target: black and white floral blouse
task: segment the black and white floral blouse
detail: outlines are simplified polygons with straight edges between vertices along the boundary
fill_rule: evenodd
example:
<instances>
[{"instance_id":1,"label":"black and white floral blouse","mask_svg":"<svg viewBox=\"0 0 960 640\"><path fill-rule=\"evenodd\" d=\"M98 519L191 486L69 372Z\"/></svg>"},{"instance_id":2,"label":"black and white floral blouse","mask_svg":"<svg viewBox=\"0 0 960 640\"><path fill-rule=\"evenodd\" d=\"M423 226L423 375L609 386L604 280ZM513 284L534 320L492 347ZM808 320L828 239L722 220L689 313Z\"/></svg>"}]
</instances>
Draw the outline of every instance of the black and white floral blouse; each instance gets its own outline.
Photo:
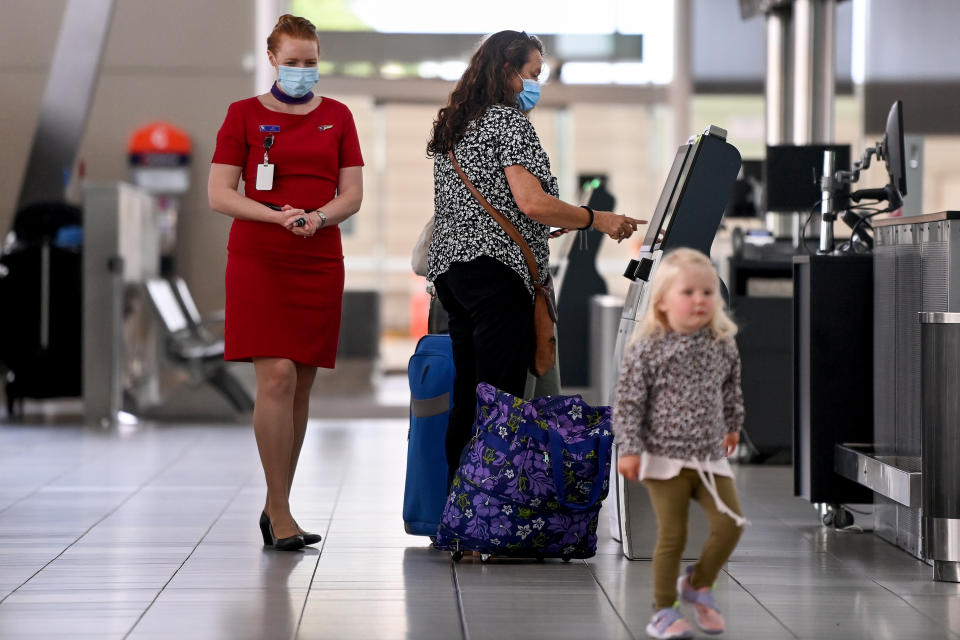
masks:
<instances>
[{"instance_id":1,"label":"black and white floral blouse","mask_svg":"<svg viewBox=\"0 0 960 640\"><path fill-rule=\"evenodd\" d=\"M504 169L513 165L521 165L539 179L545 192L558 197L557 180L551 175L549 159L530 120L516 108L503 105L493 105L468 125L463 137L455 146L455 155L462 169L481 194L498 210L515 225L529 244L538 263L541 280L547 276L549 258L548 237L549 227L533 220L521 212L511 193ZM438 154L434 160L435 202L435 226L428 252L428 280L434 281L455 262L468 262L482 256L493 257L511 268L521 276L533 296L533 284L521 251L492 217L471 194L454 169L447 154Z\"/></svg>"}]
</instances>

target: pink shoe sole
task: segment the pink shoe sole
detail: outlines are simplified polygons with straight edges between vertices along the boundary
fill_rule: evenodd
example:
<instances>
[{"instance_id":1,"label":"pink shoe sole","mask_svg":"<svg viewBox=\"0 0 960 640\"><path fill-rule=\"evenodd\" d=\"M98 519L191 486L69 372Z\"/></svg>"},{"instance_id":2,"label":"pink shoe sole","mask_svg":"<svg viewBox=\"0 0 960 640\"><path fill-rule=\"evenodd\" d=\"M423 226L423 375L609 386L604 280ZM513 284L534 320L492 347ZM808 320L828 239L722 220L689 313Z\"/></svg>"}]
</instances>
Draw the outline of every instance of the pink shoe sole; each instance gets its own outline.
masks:
<instances>
[{"instance_id":1,"label":"pink shoe sole","mask_svg":"<svg viewBox=\"0 0 960 640\"><path fill-rule=\"evenodd\" d=\"M678 611L674 608L666 608L660 610L655 613L646 627L645 631L649 637L662 640L690 639L694 637L693 630L691 626L683 619Z\"/></svg>"},{"instance_id":2,"label":"pink shoe sole","mask_svg":"<svg viewBox=\"0 0 960 640\"><path fill-rule=\"evenodd\" d=\"M698 589L693 588L689 580L693 567L688 567L684 575L678 579L677 589L681 601L693 606L695 614L694 619L698 628L705 633L713 635L725 632L725 621L718 609L713 595L713 591L709 586Z\"/></svg>"},{"instance_id":3,"label":"pink shoe sole","mask_svg":"<svg viewBox=\"0 0 960 640\"><path fill-rule=\"evenodd\" d=\"M697 627L705 633L713 635L725 632L725 621L719 611L700 604L694 604L695 613L694 617Z\"/></svg>"}]
</instances>

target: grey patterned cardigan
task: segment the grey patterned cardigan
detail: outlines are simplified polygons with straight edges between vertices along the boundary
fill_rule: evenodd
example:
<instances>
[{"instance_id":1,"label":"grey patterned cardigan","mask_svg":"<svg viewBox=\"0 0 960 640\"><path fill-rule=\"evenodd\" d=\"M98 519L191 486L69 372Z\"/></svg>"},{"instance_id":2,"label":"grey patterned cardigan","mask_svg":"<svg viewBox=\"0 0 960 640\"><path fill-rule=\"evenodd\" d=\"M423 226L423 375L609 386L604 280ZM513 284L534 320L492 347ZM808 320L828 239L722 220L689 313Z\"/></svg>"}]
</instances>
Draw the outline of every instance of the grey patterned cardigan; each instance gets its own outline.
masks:
<instances>
[{"instance_id":1,"label":"grey patterned cardigan","mask_svg":"<svg viewBox=\"0 0 960 640\"><path fill-rule=\"evenodd\" d=\"M646 451L654 455L680 459L716 460L724 457L723 439L727 433L741 431L744 415L740 375L740 359L734 339L717 340L709 326L691 334L664 332L642 338L629 346L624 355L612 418L616 442L621 445L620 454L637 454Z\"/></svg>"}]
</instances>

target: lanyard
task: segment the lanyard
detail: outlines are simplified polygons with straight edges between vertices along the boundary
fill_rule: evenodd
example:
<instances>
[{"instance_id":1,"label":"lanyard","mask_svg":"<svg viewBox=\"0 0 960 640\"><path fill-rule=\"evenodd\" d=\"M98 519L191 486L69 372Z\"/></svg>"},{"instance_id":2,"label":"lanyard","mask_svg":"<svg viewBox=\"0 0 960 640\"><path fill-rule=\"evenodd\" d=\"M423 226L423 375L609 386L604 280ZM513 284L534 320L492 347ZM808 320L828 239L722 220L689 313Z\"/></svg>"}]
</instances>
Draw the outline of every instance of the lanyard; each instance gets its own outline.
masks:
<instances>
[{"instance_id":1,"label":"lanyard","mask_svg":"<svg viewBox=\"0 0 960 640\"><path fill-rule=\"evenodd\" d=\"M264 140L263 144L264 150L264 155L263 164L268 164L268 152L272 147L274 143L274 135L268 135Z\"/></svg>"}]
</instances>

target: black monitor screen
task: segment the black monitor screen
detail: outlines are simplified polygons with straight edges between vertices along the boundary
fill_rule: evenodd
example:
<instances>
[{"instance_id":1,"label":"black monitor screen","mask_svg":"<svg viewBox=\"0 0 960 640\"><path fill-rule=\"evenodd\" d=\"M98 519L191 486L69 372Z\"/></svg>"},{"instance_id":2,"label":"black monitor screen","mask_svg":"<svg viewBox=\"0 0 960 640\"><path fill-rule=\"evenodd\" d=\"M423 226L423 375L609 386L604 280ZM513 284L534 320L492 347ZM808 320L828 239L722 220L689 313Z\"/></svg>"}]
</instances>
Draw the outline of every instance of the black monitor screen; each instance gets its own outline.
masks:
<instances>
[{"instance_id":1,"label":"black monitor screen","mask_svg":"<svg viewBox=\"0 0 960 640\"><path fill-rule=\"evenodd\" d=\"M762 186L763 160L743 159L740 168L730 201L724 211L724 217L763 217Z\"/></svg>"},{"instance_id":2,"label":"black monitor screen","mask_svg":"<svg viewBox=\"0 0 960 640\"><path fill-rule=\"evenodd\" d=\"M883 147L884 151L884 157L890 181L897 189L901 196L907 195L906 173L903 136L903 109L901 100L896 100L889 111L886 127Z\"/></svg>"},{"instance_id":3,"label":"black monitor screen","mask_svg":"<svg viewBox=\"0 0 960 640\"><path fill-rule=\"evenodd\" d=\"M823 167L823 153L828 150L836 153L835 170L847 170L850 166L850 145L775 145L766 147L767 155L763 166L765 201L764 210L776 212L801 212L810 210L821 198L821 190L819 182ZM849 190L848 186L838 199L837 209L846 209L848 201L845 197Z\"/></svg>"},{"instance_id":4,"label":"black monitor screen","mask_svg":"<svg viewBox=\"0 0 960 640\"><path fill-rule=\"evenodd\" d=\"M676 205L676 191L679 187L679 178L691 149L694 145L686 144L678 148L678 149L658 201L653 215L650 220L643 242L643 248L653 251L660 230L668 227L670 217Z\"/></svg>"}]
</instances>

